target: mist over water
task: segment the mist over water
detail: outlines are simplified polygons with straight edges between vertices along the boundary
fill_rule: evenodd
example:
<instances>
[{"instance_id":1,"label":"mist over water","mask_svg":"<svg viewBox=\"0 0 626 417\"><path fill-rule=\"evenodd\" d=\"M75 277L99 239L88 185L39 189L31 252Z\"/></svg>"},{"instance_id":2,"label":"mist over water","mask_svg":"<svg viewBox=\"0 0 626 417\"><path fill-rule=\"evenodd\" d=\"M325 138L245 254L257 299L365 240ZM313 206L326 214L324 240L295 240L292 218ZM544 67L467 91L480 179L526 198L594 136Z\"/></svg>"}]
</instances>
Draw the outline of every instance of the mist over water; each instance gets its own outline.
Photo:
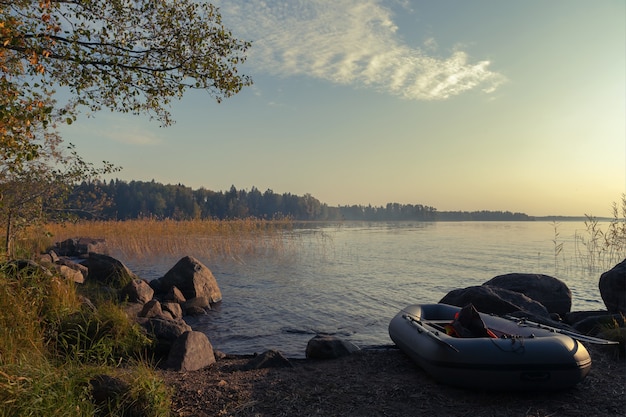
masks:
<instances>
[{"instance_id":1,"label":"mist over water","mask_svg":"<svg viewBox=\"0 0 626 417\"><path fill-rule=\"evenodd\" d=\"M216 349L232 354L248 354L273 349L279 350L289 357L303 357L308 340L318 333L335 335L362 346L391 344L386 330L390 320L401 308L414 303L436 303L451 290L481 284L495 276L514 272L546 274L562 279L573 293L573 311L605 309L598 288L599 274L611 267L599 266L591 269L580 260L581 243L575 236L585 232L584 224L577 222L559 222L557 237L552 222L396 222L392 223L341 223L298 228L285 234L288 243L284 252L247 258L208 260L197 257L215 274L224 300L205 316L185 318L194 329L205 332ZM182 256L191 255L186 253L175 259L165 258L125 262L137 275L149 280L163 276ZM564 244L562 250L556 254L554 241Z\"/></svg>"}]
</instances>

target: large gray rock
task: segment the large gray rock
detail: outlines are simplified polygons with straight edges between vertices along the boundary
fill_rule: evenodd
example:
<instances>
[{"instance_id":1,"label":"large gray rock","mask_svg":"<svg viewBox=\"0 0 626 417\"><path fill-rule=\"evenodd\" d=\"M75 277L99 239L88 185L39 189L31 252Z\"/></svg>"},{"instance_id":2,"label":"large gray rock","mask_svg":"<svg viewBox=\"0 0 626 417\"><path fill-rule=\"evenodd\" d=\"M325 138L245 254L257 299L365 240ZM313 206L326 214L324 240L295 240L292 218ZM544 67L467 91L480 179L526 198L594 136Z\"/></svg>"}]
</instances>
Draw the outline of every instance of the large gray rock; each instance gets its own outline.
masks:
<instances>
[{"instance_id":1,"label":"large gray rock","mask_svg":"<svg viewBox=\"0 0 626 417\"><path fill-rule=\"evenodd\" d=\"M171 320L166 320L159 318L151 318L149 319L145 320L138 319L138 322L147 330L149 334L153 335L156 339L172 342L185 332L193 330L183 319Z\"/></svg>"},{"instance_id":2,"label":"large gray rock","mask_svg":"<svg viewBox=\"0 0 626 417\"><path fill-rule=\"evenodd\" d=\"M177 338L171 347L166 364L166 368L182 372L199 370L215 363L216 361L212 346L207 336L203 333L195 331L187 331Z\"/></svg>"},{"instance_id":3,"label":"large gray rock","mask_svg":"<svg viewBox=\"0 0 626 417\"><path fill-rule=\"evenodd\" d=\"M524 294L531 299L540 303L546 308L549 313L557 313L562 317L571 311L572 299L572 295L570 290L565 283L558 279L547 275L539 274L514 273L497 276L486 282L484 285L501 288Z\"/></svg>"},{"instance_id":4,"label":"large gray rock","mask_svg":"<svg viewBox=\"0 0 626 417\"><path fill-rule=\"evenodd\" d=\"M83 284L85 280L85 275L79 271L71 268L65 265L60 265L56 264L52 266L56 272L62 277L67 280L79 284Z\"/></svg>"},{"instance_id":5,"label":"large gray rock","mask_svg":"<svg viewBox=\"0 0 626 417\"><path fill-rule=\"evenodd\" d=\"M209 299L205 296L200 296L188 300L181 304L182 310L184 315L195 316L205 315L210 308L210 303Z\"/></svg>"},{"instance_id":6,"label":"large gray rock","mask_svg":"<svg viewBox=\"0 0 626 417\"><path fill-rule=\"evenodd\" d=\"M174 319L178 319L183 317L183 312L181 307L178 303L171 301L164 301L161 303L161 307L164 313L165 312L169 312Z\"/></svg>"},{"instance_id":7,"label":"large gray rock","mask_svg":"<svg viewBox=\"0 0 626 417\"><path fill-rule=\"evenodd\" d=\"M130 302L135 302L146 303L152 299L154 295L154 291L149 285L147 281L140 279L133 279L121 290L120 295L121 298Z\"/></svg>"},{"instance_id":8,"label":"large gray rock","mask_svg":"<svg viewBox=\"0 0 626 417\"><path fill-rule=\"evenodd\" d=\"M53 263L58 266L64 266L76 271L80 272L83 276L82 282L83 281L87 278L88 273L88 269L86 266L73 261L67 258L57 258L59 259ZM76 278L79 279L81 278Z\"/></svg>"},{"instance_id":9,"label":"large gray rock","mask_svg":"<svg viewBox=\"0 0 626 417\"><path fill-rule=\"evenodd\" d=\"M521 293L487 285L482 285L453 290L441 299L439 303L447 304L462 307L472 303L479 312L490 314L503 315L520 311L534 317L543 317L550 320L550 315L545 307L538 302L533 300Z\"/></svg>"},{"instance_id":10,"label":"large gray rock","mask_svg":"<svg viewBox=\"0 0 626 417\"><path fill-rule=\"evenodd\" d=\"M603 273L599 280L599 287L600 293L609 313L617 313L626 314L626 258L610 270Z\"/></svg>"},{"instance_id":11,"label":"large gray rock","mask_svg":"<svg viewBox=\"0 0 626 417\"><path fill-rule=\"evenodd\" d=\"M154 352L159 357L167 357L173 344L177 338L186 332L193 331L191 327L181 319L167 319L159 317L149 318L145 318L137 317L136 320L147 332L155 341Z\"/></svg>"},{"instance_id":12,"label":"large gray rock","mask_svg":"<svg viewBox=\"0 0 626 417\"><path fill-rule=\"evenodd\" d=\"M317 335L308 341L305 353L307 359L333 359L349 355L360 350L357 346L350 342L332 336L322 335Z\"/></svg>"},{"instance_id":13,"label":"large gray rock","mask_svg":"<svg viewBox=\"0 0 626 417\"><path fill-rule=\"evenodd\" d=\"M169 292L162 297L164 301L171 301L180 304L185 303L186 299L182 293L177 287L174 286L170 288Z\"/></svg>"},{"instance_id":14,"label":"large gray rock","mask_svg":"<svg viewBox=\"0 0 626 417\"><path fill-rule=\"evenodd\" d=\"M141 279L120 261L110 256L94 253L90 253L88 258L83 263L88 269L88 279L97 281L115 288L121 289L129 282L133 279Z\"/></svg>"},{"instance_id":15,"label":"large gray rock","mask_svg":"<svg viewBox=\"0 0 626 417\"><path fill-rule=\"evenodd\" d=\"M96 239L81 237L83 238L76 238L68 239L64 241L55 243L54 250L59 256L78 257L85 256L90 253L108 254L108 248L105 239Z\"/></svg>"},{"instance_id":16,"label":"large gray rock","mask_svg":"<svg viewBox=\"0 0 626 417\"><path fill-rule=\"evenodd\" d=\"M176 265L165 274L159 281L158 287L162 293L168 293L173 287L177 287L187 300L199 297L206 297L210 303L215 303L222 300L222 295L216 280L209 268L205 266L196 259L190 256L187 256L178 261Z\"/></svg>"},{"instance_id":17,"label":"large gray rock","mask_svg":"<svg viewBox=\"0 0 626 417\"><path fill-rule=\"evenodd\" d=\"M148 318L148 319L153 318L158 318L165 319L162 308L161 304L158 300L154 299L144 304L141 310L137 315L137 317Z\"/></svg>"}]
</instances>

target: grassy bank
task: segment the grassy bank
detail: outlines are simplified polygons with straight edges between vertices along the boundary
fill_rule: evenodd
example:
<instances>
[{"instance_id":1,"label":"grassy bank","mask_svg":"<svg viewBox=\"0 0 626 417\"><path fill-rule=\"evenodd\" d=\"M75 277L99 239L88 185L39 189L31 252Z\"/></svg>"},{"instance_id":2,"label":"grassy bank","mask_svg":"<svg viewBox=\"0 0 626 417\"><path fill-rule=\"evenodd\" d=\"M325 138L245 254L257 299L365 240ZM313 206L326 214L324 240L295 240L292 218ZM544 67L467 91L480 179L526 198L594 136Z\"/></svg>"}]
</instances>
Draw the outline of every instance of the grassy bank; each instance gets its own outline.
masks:
<instances>
[{"instance_id":1,"label":"grassy bank","mask_svg":"<svg viewBox=\"0 0 626 417\"><path fill-rule=\"evenodd\" d=\"M0 269L0 417L31 416L168 416L171 405L170 391L157 376L149 359L151 342L135 324L131 323L119 305L103 298L95 300L95 308L82 303L80 292L72 282L47 275L37 268L18 269L11 262ZM124 381L131 388L110 401L98 403L94 400L89 382L97 375L107 375Z\"/></svg>"}]
</instances>

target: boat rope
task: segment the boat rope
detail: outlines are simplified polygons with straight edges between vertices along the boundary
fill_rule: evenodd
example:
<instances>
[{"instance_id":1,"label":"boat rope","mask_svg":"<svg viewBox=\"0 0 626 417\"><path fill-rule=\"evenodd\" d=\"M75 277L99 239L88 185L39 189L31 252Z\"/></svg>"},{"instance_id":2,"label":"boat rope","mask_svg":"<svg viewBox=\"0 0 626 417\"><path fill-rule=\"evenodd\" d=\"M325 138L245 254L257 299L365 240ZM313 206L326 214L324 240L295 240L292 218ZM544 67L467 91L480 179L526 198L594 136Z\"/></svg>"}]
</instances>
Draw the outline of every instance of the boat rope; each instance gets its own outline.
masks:
<instances>
[{"instance_id":1,"label":"boat rope","mask_svg":"<svg viewBox=\"0 0 626 417\"><path fill-rule=\"evenodd\" d=\"M525 351L525 344L524 337L517 335L510 335L507 337L503 337L496 339L490 338L491 342L500 350L504 352L513 353L523 354ZM501 342L497 342L503 340L511 340L511 349L505 349Z\"/></svg>"}]
</instances>

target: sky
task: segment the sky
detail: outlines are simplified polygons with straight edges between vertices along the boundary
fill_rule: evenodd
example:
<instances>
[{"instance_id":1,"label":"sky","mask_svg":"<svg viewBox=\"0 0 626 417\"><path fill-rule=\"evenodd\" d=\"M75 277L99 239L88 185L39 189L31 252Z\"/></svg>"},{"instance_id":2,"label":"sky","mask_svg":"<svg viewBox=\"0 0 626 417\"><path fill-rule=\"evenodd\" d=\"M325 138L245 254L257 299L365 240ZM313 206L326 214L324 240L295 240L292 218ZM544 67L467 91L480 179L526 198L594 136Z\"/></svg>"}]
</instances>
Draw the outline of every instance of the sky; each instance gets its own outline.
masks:
<instances>
[{"instance_id":1,"label":"sky","mask_svg":"<svg viewBox=\"0 0 626 417\"><path fill-rule=\"evenodd\" d=\"M485 210L523 212L530 215L611 216L611 207L626 191L626 3L622 0L526 0L449 0L427 1L391 0L227 0L212 2L220 7L224 24L238 38L253 41L240 72L252 77L254 85L218 104L204 91L191 91L170 107L176 124L165 129L147 117L101 111L63 128L61 133L87 161L107 160L123 168L114 178L177 184L213 190L246 189L272 190L276 193L308 194L329 205L384 205L391 202L431 206L442 212Z\"/></svg>"}]
</instances>

